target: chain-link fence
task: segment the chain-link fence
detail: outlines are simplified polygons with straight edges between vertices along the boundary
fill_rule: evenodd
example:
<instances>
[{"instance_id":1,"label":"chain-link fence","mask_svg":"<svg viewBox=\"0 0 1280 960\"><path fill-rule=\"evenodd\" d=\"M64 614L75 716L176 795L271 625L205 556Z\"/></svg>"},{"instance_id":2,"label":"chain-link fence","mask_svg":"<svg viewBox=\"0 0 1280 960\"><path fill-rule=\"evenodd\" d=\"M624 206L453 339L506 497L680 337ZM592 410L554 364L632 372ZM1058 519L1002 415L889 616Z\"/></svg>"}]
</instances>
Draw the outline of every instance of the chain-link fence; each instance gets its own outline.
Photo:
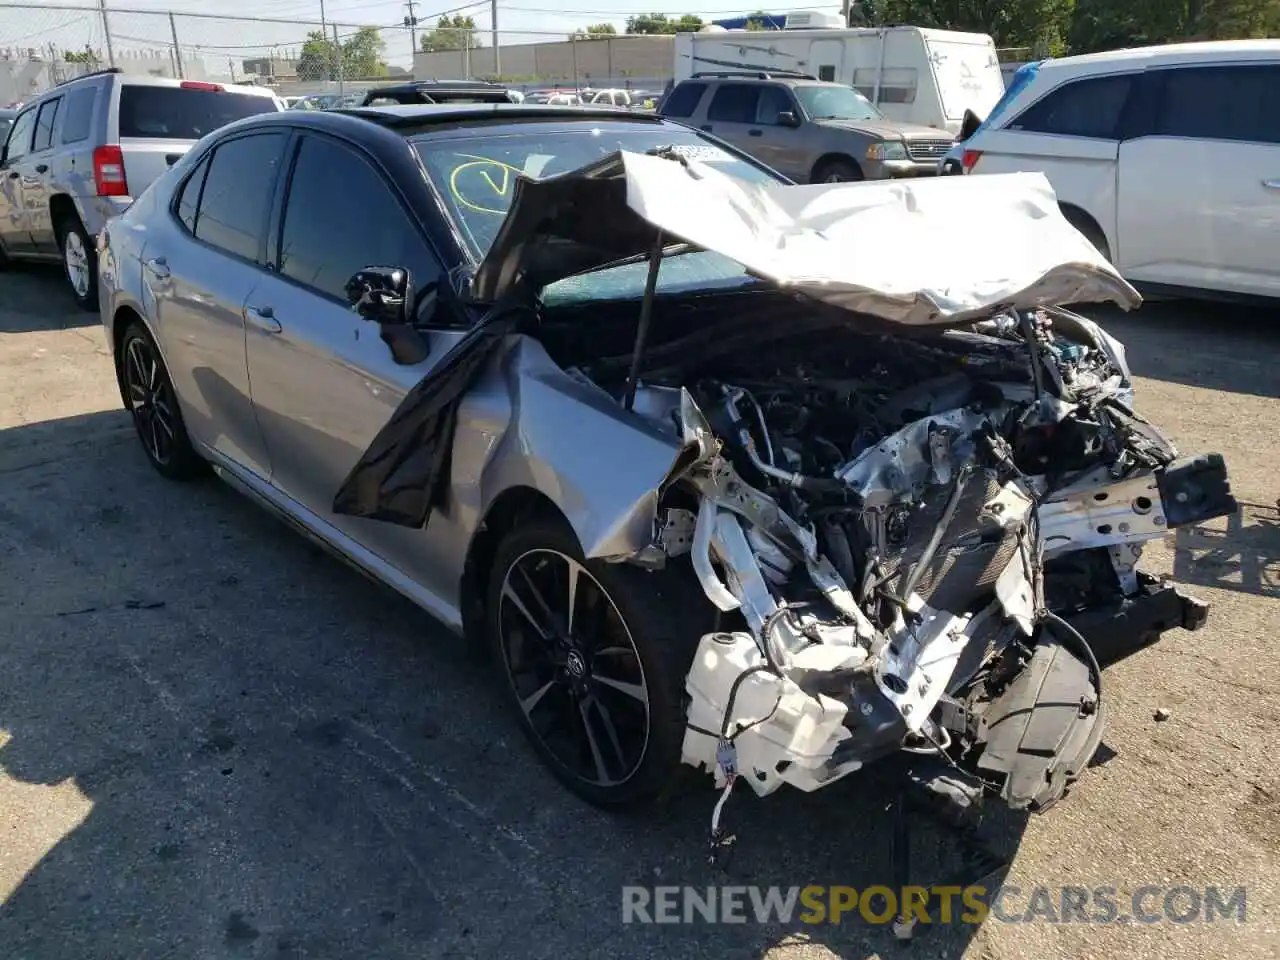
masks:
<instances>
[{"instance_id":1,"label":"chain-link fence","mask_svg":"<svg viewBox=\"0 0 1280 960\"><path fill-rule=\"evenodd\" d=\"M116 66L128 72L185 79L269 85L282 96L313 94L357 94L372 85L402 79L496 79L522 89L660 89L671 75L674 57L672 36L592 36L534 30L505 31L449 25L448 18L407 23L349 22L351 6L342 21L316 17L230 16L69 3L33 5L0 1L0 106L28 99L58 83L93 70ZM386 4L370 8L388 15Z\"/></svg>"}]
</instances>

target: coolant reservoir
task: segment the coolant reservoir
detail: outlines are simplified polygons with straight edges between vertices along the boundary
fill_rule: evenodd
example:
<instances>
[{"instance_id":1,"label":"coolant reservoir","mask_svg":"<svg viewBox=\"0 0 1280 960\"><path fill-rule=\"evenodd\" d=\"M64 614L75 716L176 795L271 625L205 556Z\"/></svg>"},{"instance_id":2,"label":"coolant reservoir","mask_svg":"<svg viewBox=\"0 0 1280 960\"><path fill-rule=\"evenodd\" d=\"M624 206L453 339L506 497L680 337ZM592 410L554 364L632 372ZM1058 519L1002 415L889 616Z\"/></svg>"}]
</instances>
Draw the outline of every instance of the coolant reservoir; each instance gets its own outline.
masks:
<instances>
[{"instance_id":1,"label":"coolant reservoir","mask_svg":"<svg viewBox=\"0 0 1280 960\"><path fill-rule=\"evenodd\" d=\"M726 709L731 709L727 736L733 739L739 772L759 795L769 794L785 781L809 791L860 766L855 761L834 768L829 762L837 743L851 736L842 723L847 710L843 704L826 696L806 694L798 685L763 668L767 664L753 637L745 632L708 634L702 637L685 685L690 701L683 762L713 772L719 785L725 782L715 760L716 745L724 725ZM731 692L740 675L754 669L739 685L730 708Z\"/></svg>"}]
</instances>

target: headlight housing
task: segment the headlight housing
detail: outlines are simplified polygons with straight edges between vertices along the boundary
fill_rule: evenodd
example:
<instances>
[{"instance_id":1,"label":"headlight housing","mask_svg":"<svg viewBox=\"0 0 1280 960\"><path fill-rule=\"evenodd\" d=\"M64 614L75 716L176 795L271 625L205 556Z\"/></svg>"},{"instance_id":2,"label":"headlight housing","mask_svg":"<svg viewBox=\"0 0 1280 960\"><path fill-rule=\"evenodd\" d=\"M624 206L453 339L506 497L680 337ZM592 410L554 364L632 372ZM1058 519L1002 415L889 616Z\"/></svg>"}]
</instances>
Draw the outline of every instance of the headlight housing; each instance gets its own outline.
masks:
<instances>
[{"instance_id":1,"label":"headlight housing","mask_svg":"<svg viewBox=\"0 0 1280 960\"><path fill-rule=\"evenodd\" d=\"M905 143L901 141L885 141L869 145L866 152L867 160L880 161L907 160L908 155Z\"/></svg>"}]
</instances>

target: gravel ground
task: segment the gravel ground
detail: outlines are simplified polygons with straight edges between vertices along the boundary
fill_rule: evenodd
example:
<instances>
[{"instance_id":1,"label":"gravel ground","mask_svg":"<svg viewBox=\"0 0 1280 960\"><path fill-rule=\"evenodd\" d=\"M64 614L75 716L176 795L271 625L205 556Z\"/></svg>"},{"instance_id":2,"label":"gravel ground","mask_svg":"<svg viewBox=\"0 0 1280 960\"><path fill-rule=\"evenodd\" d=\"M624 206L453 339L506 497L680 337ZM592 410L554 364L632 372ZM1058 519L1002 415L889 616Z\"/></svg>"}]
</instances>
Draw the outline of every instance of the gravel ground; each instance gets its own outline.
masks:
<instances>
[{"instance_id":1,"label":"gravel ground","mask_svg":"<svg viewBox=\"0 0 1280 960\"><path fill-rule=\"evenodd\" d=\"M701 789L650 818L610 818L573 800L545 774L504 713L489 674L412 606L320 553L221 484L169 485L147 467L115 390L101 331L93 317L73 312L56 274L27 269L0 276L0 851L0 954L9 959L288 957L822 957L1139 958L1275 958L1280 866L1280 776L1266 746L1280 722L1280 673L1274 652L1280 628L1280 315L1253 310L1165 302L1104 321L1128 343L1144 410L1185 450L1226 454L1242 515L1173 534L1148 550L1147 568L1174 576L1214 605L1205 631L1176 634L1107 672L1111 723L1100 763L1063 804L1036 819L1000 818L997 835L1014 857L1006 886L1115 886L1123 899L1142 884L1247 887L1246 923L1007 923L931 927L904 949L883 928L856 921L836 925L626 926L619 921L622 884L851 884L888 882L890 821L870 783L853 778L813 796L736 797L729 810L740 840L726 872L705 864L704 837L713 793ZM958 869L959 856L948 838L925 824L915 832L920 874Z\"/></svg>"}]
</instances>

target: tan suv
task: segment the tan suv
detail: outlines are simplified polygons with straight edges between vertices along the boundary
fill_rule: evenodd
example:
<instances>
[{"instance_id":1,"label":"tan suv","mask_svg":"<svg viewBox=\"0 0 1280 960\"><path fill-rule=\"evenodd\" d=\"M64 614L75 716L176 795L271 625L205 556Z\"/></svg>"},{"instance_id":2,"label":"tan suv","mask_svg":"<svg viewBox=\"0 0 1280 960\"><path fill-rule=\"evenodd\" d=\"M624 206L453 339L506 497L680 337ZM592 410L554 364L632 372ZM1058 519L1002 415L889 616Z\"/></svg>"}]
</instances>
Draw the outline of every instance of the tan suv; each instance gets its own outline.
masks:
<instances>
[{"instance_id":1,"label":"tan suv","mask_svg":"<svg viewBox=\"0 0 1280 960\"><path fill-rule=\"evenodd\" d=\"M954 143L946 131L888 120L866 98L852 88L798 74L772 73L698 73L674 86L659 108L660 115L690 124L732 144L796 182L834 182L936 175L939 160Z\"/></svg>"}]
</instances>

